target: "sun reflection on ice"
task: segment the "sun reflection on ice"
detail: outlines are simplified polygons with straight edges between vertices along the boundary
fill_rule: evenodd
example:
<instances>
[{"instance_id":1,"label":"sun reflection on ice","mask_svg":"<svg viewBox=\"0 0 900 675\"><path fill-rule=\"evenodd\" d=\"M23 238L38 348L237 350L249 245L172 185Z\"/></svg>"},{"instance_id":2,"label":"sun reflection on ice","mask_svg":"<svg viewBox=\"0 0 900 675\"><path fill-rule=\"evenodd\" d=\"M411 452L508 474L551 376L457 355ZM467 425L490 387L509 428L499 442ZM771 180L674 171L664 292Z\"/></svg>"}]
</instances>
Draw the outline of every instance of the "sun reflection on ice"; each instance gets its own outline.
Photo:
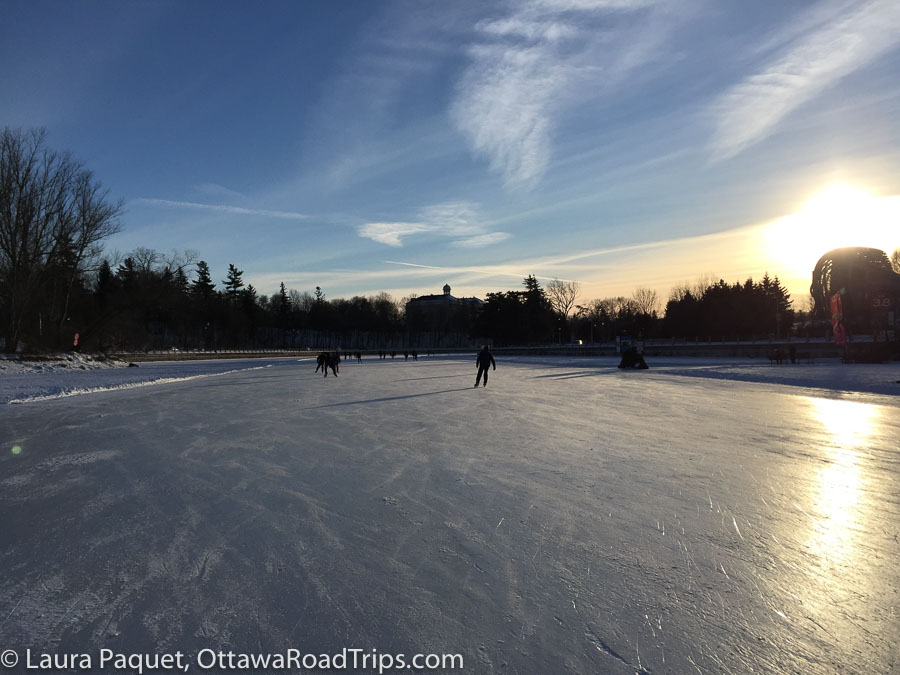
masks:
<instances>
[{"instance_id":1,"label":"sun reflection on ice","mask_svg":"<svg viewBox=\"0 0 900 675\"><path fill-rule=\"evenodd\" d=\"M846 560L852 556L854 531L858 522L861 503L863 481L859 464L860 454L857 450L872 435L876 421L880 415L879 407L860 402L809 397L808 401L816 418L830 436L830 442L825 448L828 464L818 472L818 494L814 508L817 515L815 529L816 537L809 544L816 553L825 557Z\"/></svg>"}]
</instances>

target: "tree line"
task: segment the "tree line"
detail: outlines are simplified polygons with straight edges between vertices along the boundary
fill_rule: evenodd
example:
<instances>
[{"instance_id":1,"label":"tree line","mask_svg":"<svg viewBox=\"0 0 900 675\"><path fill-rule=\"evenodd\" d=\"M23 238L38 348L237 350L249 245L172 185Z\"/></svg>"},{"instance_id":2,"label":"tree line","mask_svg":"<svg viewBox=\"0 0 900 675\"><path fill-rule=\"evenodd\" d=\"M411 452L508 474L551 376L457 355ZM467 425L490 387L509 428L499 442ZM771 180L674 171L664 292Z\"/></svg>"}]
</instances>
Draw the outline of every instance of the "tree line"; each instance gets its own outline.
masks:
<instances>
[{"instance_id":1,"label":"tree line","mask_svg":"<svg viewBox=\"0 0 900 675\"><path fill-rule=\"evenodd\" d=\"M0 321L6 352L24 344L31 351L74 347L74 334L79 333L79 348L100 350L273 348L296 349L331 347L370 349L409 346L463 346L484 340L499 345L605 342L625 333L647 337L782 337L790 333L797 317L789 294L777 277L731 283L707 278L674 289L663 309L655 291L638 287L631 297L607 297L578 304L579 283L554 279L542 285L534 275L527 276L518 289L488 293L483 305L463 304L425 312L385 294L329 300L319 286L310 292L288 289L283 282L277 292L267 296L243 281L243 271L232 263L219 280L195 251L165 253L141 247L123 256L104 256L100 243L121 229L122 203L112 201L90 171L70 156L47 149L45 132L5 129L0 133Z\"/></svg>"},{"instance_id":2,"label":"tree line","mask_svg":"<svg viewBox=\"0 0 900 675\"><path fill-rule=\"evenodd\" d=\"M799 313L793 309L790 295L778 278L764 274L760 281L748 280L731 284L701 276L694 284L684 284L673 289L661 315L657 291L648 288L638 287L630 297L618 296L595 299L583 304L575 304L581 288L577 282L552 279L542 288L533 275L523 281L526 290L488 294L478 327L499 345L609 342L622 335L647 338L722 339L784 337L798 330L796 323Z\"/></svg>"},{"instance_id":3,"label":"tree line","mask_svg":"<svg viewBox=\"0 0 900 675\"><path fill-rule=\"evenodd\" d=\"M388 293L328 301L320 286L312 293L288 290L282 281L277 292L268 297L243 281L243 271L231 263L220 283L214 281L208 263L198 260L191 278L185 273L184 266L172 263L191 259L190 252L167 257L148 249L139 249L126 257L115 269L106 261L101 262L93 289L85 288L85 315L93 318L86 322L85 339L99 348L140 349L314 349L350 346L367 349L396 343L403 326L400 306Z\"/></svg>"}]
</instances>

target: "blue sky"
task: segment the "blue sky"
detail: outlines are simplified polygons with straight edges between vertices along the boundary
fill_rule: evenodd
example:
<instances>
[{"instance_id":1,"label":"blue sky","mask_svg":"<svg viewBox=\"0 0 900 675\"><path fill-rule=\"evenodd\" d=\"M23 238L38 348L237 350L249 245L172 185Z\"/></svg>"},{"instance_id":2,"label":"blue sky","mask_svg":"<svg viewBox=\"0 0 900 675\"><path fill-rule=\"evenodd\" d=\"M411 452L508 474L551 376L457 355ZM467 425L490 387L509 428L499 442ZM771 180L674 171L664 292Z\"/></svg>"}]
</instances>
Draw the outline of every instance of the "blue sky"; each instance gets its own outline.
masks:
<instances>
[{"instance_id":1,"label":"blue sky","mask_svg":"<svg viewBox=\"0 0 900 675\"><path fill-rule=\"evenodd\" d=\"M123 230L107 248L195 249L220 281L232 262L260 292L273 293L280 282L304 292L320 285L331 298L388 291L397 297L436 292L447 282L459 297L518 287L525 274L579 281L582 302L650 286L665 300L671 287L705 274L729 281L778 273L798 298L808 288L812 262L834 245L876 245L891 252L900 242L900 4L893 0L725 3L708 0L535 0L528 2L50 2L5 0L0 28L0 126L47 128L51 147L72 151L126 207Z\"/></svg>"}]
</instances>

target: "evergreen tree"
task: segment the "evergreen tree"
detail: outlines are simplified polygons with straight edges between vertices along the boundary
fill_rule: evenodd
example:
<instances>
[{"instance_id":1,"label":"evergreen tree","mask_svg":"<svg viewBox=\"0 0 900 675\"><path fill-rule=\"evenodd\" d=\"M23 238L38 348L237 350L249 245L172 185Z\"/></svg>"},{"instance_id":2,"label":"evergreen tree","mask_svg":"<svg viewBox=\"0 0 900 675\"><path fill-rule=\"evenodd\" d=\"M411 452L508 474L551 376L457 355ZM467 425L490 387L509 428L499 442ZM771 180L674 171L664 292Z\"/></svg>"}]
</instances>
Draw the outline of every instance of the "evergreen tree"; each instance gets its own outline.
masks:
<instances>
[{"instance_id":1,"label":"evergreen tree","mask_svg":"<svg viewBox=\"0 0 900 675\"><path fill-rule=\"evenodd\" d=\"M673 297L668 303L665 310L664 330L667 335L675 337L693 338L697 336L700 311L700 301L696 299L690 290L685 290L680 298Z\"/></svg>"},{"instance_id":2,"label":"evergreen tree","mask_svg":"<svg viewBox=\"0 0 900 675\"><path fill-rule=\"evenodd\" d=\"M178 293L183 296L188 294L189 288L189 282L187 276L181 267L178 267L174 275L173 284Z\"/></svg>"},{"instance_id":3,"label":"evergreen tree","mask_svg":"<svg viewBox=\"0 0 900 675\"><path fill-rule=\"evenodd\" d=\"M138 284L137 271L133 257L127 257L117 268L116 273L116 277L127 294L134 290Z\"/></svg>"},{"instance_id":4,"label":"evergreen tree","mask_svg":"<svg viewBox=\"0 0 900 675\"><path fill-rule=\"evenodd\" d=\"M229 264L227 275L227 280L223 281L225 288L225 293L231 303L235 304L244 285L242 278L243 271L238 269L234 264Z\"/></svg>"},{"instance_id":5,"label":"evergreen tree","mask_svg":"<svg viewBox=\"0 0 900 675\"><path fill-rule=\"evenodd\" d=\"M790 295L781 283L777 276L771 280L766 272L757 290L761 296L763 311L763 321L769 326L769 330L776 333L780 337L786 329L790 329L793 319L793 311L791 307Z\"/></svg>"},{"instance_id":6,"label":"evergreen tree","mask_svg":"<svg viewBox=\"0 0 900 675\"><path fill-rule=\"evenodd\" d=\"M534 275L529 275L523 281L526 290L520 294L524 302L524 321L523 330L519 341L525 344L544 343L552 341L557 325L556 316L546 293Z\"/></svg>"},{"instance_id":7,"label":"evergreen tree","mask_svg":"<svg viewBox=\"0 0 900 675\"><path fill-rule=\"evenodd\" d=\"M198 278L193 281L193 291L202 298L207 299L214 293L215 285L211 280L210 270L208 264L202 260L197 263L197 270Z\"/></svg>"},{"instance_id":8,"label":"evergreen tree","mask_svg":"<svg viewBox=\"0 0 900 675\"><path fill-rule=\"evenodd\" d=\"M101 263L97 273L95 288L95 295L99 308L104 309L115 288L115 278L108 260L104 259Z\"/></svg>"},{"instance_id":9,"label":"evergreen tree","mask_svg":"<svg viewBox=\"0 0 900 675\"><path fill-rule=\"evenodd\" d=\"M479 335L483 335L491 338L495 345L502 346L517 344L526 344L531 340L528 331L527 311L523 299L524 293L516 291L506 291L508 292L488 293L476 325L476 329Z\"/></svg>"}]
</instances>

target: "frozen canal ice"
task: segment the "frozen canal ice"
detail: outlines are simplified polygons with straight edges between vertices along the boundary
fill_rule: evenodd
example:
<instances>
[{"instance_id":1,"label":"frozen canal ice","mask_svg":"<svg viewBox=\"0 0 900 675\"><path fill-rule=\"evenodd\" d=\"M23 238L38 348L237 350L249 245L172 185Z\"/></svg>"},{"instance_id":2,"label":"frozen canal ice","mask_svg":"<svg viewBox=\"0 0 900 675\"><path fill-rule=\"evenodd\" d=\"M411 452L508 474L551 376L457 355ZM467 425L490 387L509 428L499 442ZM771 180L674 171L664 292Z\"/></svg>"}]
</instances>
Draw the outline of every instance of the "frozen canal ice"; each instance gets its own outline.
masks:
<instances>
[{"instance_id":1,"label":"frozen canal ice","mask_svg":"<svg viewBox=\"0 0 900 675\"><path fill-rule=\"evenodd\" d=\"M342 363L340 378L315 376L313 362L291 359L223 364L162 364L98 373L3 375L0 395L32 401L0 408L0 647L47 652L196 652L205 648L264 654L294 648L319 654L354 648L390 653L461 653L468 673L890 672L900 670L900 419L898 363L853 369L833 364L772 367L759 363L662 360L643 372L618 372L613 359L500 359L486 389L474 389L474 356ZM132 387L48 400L34 397L100 387ZM191 377L140 387L140 381Z\"/></svg>"}]
</instances>

